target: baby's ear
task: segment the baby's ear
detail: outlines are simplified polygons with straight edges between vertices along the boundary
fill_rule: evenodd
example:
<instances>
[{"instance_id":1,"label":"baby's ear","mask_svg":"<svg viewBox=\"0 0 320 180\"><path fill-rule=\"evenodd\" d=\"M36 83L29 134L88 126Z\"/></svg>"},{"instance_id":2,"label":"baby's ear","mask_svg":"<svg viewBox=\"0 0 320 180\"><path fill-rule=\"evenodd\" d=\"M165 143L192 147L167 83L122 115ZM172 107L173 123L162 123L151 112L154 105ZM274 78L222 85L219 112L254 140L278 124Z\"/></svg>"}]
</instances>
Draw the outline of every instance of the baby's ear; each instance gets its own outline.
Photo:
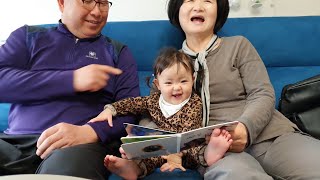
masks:
<instances>
[{"instance_id":1,"label":"baby's ear","mask_svg":"<svg viewBox=\"0 0 320 180\"><path fill-rule=\"evenodd\" d=\"M159 91L160 89L159 83L158 79L154 78L153 82L157 88Z\"/></svg>"}]
</instances>

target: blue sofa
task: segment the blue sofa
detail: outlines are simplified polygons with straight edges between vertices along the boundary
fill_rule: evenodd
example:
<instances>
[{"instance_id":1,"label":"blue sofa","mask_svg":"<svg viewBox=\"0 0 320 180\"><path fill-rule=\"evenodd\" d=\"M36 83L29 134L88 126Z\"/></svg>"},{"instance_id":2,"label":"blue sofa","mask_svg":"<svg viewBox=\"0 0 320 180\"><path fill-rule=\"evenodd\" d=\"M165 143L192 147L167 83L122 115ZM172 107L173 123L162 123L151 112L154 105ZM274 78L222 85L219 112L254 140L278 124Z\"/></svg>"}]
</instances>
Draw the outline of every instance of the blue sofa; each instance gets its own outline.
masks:
<instances>
[{"instance_id":1,"label":"blue sofa","mask_svg":"<svg viewBox=\"0 0 320 180\"><path fill-rule=\"evenodd\" d=\"M223 28L219 33L220 36L225 36L242 35L248 38L256 48L267 68L270 78L275 90L277 101L276 108L278 103L282 87L287 84L296 82L315 75L320 74L320 50L319 46L320 36L320 16L306 16L302 17L270 17L248 18L229 18ZM165 20L159 21L120 22L109 22L103 30L103 33L128 45L132 51L138 64L140 83L141 95L149 95L149 89L144 80L148 76L152 75L152 64L159 50L164 47L171 46L180 48L184 38L182 33ZM158 168L157 171L144 179L161 179L202 179L197 172L189 170L186 172L176 171L173 173L161 173ZM0 104L0 130L4 130L7 125L7 118L10 104ZM119 179L119 177L112 175L109 179ZM41 25L44 26L52 26L50 25Z\"/></svg>"}]
</instances>

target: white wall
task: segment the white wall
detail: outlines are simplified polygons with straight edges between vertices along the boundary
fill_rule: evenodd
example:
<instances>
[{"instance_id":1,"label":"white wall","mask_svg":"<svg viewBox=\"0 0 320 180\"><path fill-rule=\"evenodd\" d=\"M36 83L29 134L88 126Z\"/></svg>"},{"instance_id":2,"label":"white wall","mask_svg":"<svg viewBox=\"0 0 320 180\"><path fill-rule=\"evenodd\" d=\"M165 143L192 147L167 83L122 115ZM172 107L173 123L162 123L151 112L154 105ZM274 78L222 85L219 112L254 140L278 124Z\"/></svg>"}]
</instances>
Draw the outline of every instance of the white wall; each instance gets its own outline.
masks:
<instances>
[{"instance_id":1,"label":"white wall","mask_svg":"<svg viewBox=\"0 0 320 180\"><path fill-rule=\"evenodd\" d=\"M41 24L56 23L60 17L60 12L57 5L57 0L0 0L0 46L9 35L11 31L25 24ZM254 11L250 6L251 0L238 0L240 5L239 9L232 8L230 12L230 17L240 17L263 16L297 16L316 15L320 15L320 0L261 0L263 6L259 9ZM167 0L110 0L114 3L110 10L109 21L130 21L153 20L160 20L167 19L166 10Z\"/></svg>"},{"instance_id":2,"label":"white wall","mask_svg":"<svg viewBox=\"0 0 320 180\"><path fill-rule=\"evenodd\" d=\"M231 8L230 15L229 17L242 17L263 16L261 17L270 16L301 16L320 15L320 0L260 0L263 5L260 9L256 10L256 9L251 8L252 0L239 0L240 2L240 8L238 9Z\"/></svg>"}]
</instances>

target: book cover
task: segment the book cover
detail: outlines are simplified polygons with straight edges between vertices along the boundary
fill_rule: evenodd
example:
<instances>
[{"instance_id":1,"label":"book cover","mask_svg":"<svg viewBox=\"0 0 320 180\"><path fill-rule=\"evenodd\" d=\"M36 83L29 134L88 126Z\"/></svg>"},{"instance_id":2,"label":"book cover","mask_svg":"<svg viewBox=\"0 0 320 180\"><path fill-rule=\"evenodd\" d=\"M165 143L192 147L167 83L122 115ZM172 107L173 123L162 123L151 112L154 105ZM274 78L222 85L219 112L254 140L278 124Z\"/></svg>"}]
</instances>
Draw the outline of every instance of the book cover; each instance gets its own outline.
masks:
<instances>
[{"instance_id":1,"label":"book cover","mask_svg":"<svg viewBox=\"0 0 320 180\"><path fill-rule=\"evenodd\" d=\"M158 135L170 134L174 134L177 132L172 132L163 130L150 128L138 125L128 123L124 123L124 126L126 131L129 137L130 136L141 136Z\"/></svg>"},{"instance_id":2,"label":"book cover","mask_svg":"<svg viewBox=\"0 0 320 180\"><path fill-rule=\"evenodd\" d=\"M166 137L149 140L127 143L121 145L123 149L126 153L127 158L130 159L141 159L158 156L170 154L178 152L177 145L178 140L178 136L174 135L170 136L166 136Z\"/></svg>"},{"instance_id":3,"label":"book cover","mask_svg":"<svg viewBox=\"0 0 320 180\"><path fill-rule=\"evenodd\" d=\"M200 128L185 132L172 134L174 132L167 131L163 131L158 129L154 129L136 125L129 124L125 124L125 128L130 127L127 131L129 136L120 138L123 143L121 146L126 153L128 159L142 159L157 156L166 155L179 152L190 148L198 146L205 143L205 138L210 135L215 128L223 128L231 132L235 128L239 121L231 121L233 122L228 122ZM139 128L139 132L141 131L144 133L133 133L132 129L137 128L135 127ZM147 135L141 135L139 134L149 134Z\"/></svg>"}]
</instances>

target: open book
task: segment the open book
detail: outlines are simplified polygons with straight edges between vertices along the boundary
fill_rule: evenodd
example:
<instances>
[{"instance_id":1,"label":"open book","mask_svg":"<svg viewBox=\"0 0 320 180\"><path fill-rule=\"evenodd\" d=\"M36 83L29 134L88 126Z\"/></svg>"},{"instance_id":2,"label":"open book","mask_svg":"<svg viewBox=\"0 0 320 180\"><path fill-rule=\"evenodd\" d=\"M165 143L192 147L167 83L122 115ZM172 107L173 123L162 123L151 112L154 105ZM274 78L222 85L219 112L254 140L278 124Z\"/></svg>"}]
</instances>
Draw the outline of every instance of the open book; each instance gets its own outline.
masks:
<instances>
[{"instance_id":1,"label":"open book","mask_svg":"<svg viewBox=\"0 0 320 180\"><path fill-rule=\"evenodd\" d=\"M196 129L182 133L178 133L156 129L149 128L137 125L132 124L124 123L128 136L126 137L122 137L121 140L123 144L121 145L126 154L129 159L142 159L151 157L171 154L180 152L180 151L184 150L204 144L206 136L210 136L214 128L223 128L229 131L233 131L239 121L231 121L233 122L228 122L205 127Z\"/></svg>"}]
</instances>

